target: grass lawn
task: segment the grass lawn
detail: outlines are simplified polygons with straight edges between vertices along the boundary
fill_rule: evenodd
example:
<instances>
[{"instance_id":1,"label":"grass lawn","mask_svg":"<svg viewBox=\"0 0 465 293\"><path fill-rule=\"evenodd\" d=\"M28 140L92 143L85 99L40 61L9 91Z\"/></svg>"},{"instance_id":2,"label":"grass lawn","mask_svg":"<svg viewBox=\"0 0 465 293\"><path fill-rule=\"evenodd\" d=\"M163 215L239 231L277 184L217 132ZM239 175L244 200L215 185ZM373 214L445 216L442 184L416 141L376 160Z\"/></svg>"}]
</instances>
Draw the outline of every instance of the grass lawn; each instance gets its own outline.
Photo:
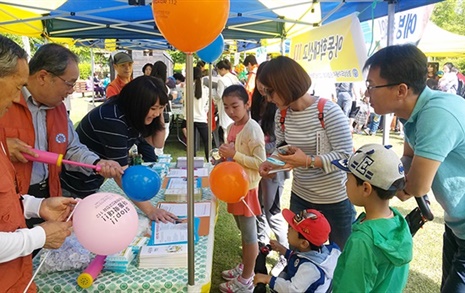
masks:
<instances>
[{"instance_id":1,"label":"grass lawn","mask_svg":"<svg viewBox=\"0 0 465 293\"><path fill-rule=\"evenodd\" d=\"M441 275L441 257L443 225L443 211L431 194L432 208L435 217L434 221L425 224L424 228L417 232L414 238L414 254L413 259L410 265L410 273L408 282L405 292L439 292ZM221 271L234 267L241 259L240 235L232 216L226 212L226 204L220 201L218 220L215 229L215 242L212 275L212 283L211 292L218 292L218 285L224 281L221 277ZM170 138L165 147L165 153L171 153L174 157L181 156L185 156L185 148L170 134ZM402 214L407 215L416 205L415 199L411 199L406 202L401 202L396 198L391 201L391 205L397 208ZM354 146L357 148L366 143L382 143L381 135L373 136L358 135L354 134ZM403 139L396 135L390 135L390 143L399 156L402 154ZM282 201L284 207L288 207L290 194L291 182L291 178L285 182L285 188ZM268 265L270 269L276 261L276 256L272 251L268 258ZM357 208L357 213L361 212L361 208Z\"/></svg>"}]
</instances>

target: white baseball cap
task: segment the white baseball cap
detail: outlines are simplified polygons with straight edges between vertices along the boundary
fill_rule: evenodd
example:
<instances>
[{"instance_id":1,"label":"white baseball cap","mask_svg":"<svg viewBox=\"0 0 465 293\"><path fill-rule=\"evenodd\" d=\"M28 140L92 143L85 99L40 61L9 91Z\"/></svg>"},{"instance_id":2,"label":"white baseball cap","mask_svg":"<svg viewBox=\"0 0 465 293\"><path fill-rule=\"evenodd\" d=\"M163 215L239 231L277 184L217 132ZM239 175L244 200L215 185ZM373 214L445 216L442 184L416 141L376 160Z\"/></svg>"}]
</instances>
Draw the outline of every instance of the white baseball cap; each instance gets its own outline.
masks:
<instances>
[{"instance_id":1,"label":"white baseball cap","mask_svg":"<svg viewBox=\"0 0 465 293\"><path fill-rule=\"evenodd\" d=\"M349 159L332 161L333 164L344 171L349 172L360 179L366 181L375 186L384 190L389 190L394 182L404 177L404 168L402 163L396 153L392 150L390 145L385 146L378 144L366 144L358 149Z\"/></svg>"}]
</instances>

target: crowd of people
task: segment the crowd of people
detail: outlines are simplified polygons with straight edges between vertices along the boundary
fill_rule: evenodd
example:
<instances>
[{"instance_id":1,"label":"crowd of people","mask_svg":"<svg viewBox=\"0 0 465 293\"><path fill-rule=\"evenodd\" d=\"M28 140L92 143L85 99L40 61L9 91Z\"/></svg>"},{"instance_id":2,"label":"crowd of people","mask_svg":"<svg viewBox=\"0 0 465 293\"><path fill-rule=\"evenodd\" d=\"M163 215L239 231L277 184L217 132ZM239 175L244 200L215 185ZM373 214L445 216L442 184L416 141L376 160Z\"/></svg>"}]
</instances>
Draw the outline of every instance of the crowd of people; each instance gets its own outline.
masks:
<instances>
[{"instance_id":1,"label":"crowd of people","mask_svg":"<svg viewBox=\"0 0 465 293\"><path fill-rule=\"evenodd\" d=\"M422 196L431 190L445 211L441 292L460 292L465 289L465 207L460 204L464 198L465 151L464 130L465 100L450 90L438 91L427 87L427 80L431 79L426 57L415 45L398 45L382 48L365 62L367 77L365 87L339 83L336 104L309 92L313 82L300 64L288 57L281 56L259 64L251 54L242 62L249 72L244 84L236 77L228 60L221 60L215 65L219 76L214 95L215 105L208 104L208 89L202 81L202 61L195 67L193 80L187 81L180 73L167 78L166 66L160 62L143 66L143 76L132 79L133 60L129 54L118 52L112 59L117 77L106 86L106 102L89 112L74 130L63 103L64 97L72 94L79 75L79 58L67 48L56 44L43 44L29 61L26 52L10 39L0 36L0 85L5 89L0 98L0 166L5 170L0 185L0 245L0 287L8 292L23 291L32 276L32 253L42 248L58 248L70 234L71 223L65 221L77 202L76 197L83 198L97 191L105 178L113 178L120 186L122 174L129 164L129 151L135 145L150 158L162 153L170 121L168 109L175 99L185 100L183 85L190 81L195 87L194 125L205 147L205 158L209 155L207 136L209 107L217 107L222 137L218 155L241 165L249 178L249 189L242 202L228 204L228 212L233 215L241 236L241 262L220 275L227 281L219 285L220 292L253 292L255 284L262 283L279 292L401 292L406 286L413 247L409 226L403 215L389 204L394 195L402 200ZM388 145L368 144L353 151L352 131L361 132L367 124L370 133L375 132L380 115L394 113L405 134L404 153L400 159ZM61 168L27 160L24 154L37 156L34 149L64 154L63 158L101 166L97 174L84 168L65 165ZM281 256L271 274L257 273L255 267L259 248L268 245ZM174 214L155 207L148 201L135 203L150 220L167 222L179 220ZM284 182L289 176L292 169L292 184L289 209L281 209ZM355 115L353 94L362 100ZM363 207L363 212L356 217L354 206ZM444 68L455 74L453 65L445 63ZM438 78L438 88L447 83ZM27 292L36 292L33 284Z\"/></svg>"}]
</instances>

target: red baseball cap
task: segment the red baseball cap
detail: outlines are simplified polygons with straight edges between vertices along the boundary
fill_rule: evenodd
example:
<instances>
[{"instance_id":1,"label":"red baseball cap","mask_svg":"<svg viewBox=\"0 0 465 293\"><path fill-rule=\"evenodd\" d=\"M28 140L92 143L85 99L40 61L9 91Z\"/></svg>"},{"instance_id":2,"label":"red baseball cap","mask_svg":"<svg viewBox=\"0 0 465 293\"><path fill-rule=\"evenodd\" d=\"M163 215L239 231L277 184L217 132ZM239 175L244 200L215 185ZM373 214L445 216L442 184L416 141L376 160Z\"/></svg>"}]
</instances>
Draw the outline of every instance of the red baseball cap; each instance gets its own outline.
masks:
<instances>
[{"instance_id":1,"label":"red baseball cap","mask_svg":"<svg viewBox=\"0 0 465 293\"><path fill-rule=\"evenodd\" d=\"M329 239L329 235L331 231L331 228L329 223L322 213L316 210L312 209L308 209L304 210L297 214L295 214L288 209L283 209L282 214L285 219L291 227L300 233L311 243L316 246L321 246Z\"/></svg>"}]
</instances>

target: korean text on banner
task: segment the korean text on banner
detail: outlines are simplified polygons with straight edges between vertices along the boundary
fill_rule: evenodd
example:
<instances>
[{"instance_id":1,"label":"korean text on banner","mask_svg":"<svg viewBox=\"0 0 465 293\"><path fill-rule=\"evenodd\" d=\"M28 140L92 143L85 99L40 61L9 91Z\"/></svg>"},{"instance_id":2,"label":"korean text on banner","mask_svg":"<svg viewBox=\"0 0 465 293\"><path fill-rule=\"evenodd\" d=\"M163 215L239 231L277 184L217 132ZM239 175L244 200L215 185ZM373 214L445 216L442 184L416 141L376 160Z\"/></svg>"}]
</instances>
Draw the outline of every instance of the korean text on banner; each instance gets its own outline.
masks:
<instances>
[{"instance_id":1,"label":"korean text on banner","mask_svg":"<svg viewBox=\"0 0 465 293\"><path fill-rule=\"evenodd\" d=\"M318 28L303 33L292 38L290 56L306 69L312 79L333 79L337 82L350 82L363 81L362 68L367 56L365 44L359 20L355 13Z\"/></svg>"}]
</instances>

